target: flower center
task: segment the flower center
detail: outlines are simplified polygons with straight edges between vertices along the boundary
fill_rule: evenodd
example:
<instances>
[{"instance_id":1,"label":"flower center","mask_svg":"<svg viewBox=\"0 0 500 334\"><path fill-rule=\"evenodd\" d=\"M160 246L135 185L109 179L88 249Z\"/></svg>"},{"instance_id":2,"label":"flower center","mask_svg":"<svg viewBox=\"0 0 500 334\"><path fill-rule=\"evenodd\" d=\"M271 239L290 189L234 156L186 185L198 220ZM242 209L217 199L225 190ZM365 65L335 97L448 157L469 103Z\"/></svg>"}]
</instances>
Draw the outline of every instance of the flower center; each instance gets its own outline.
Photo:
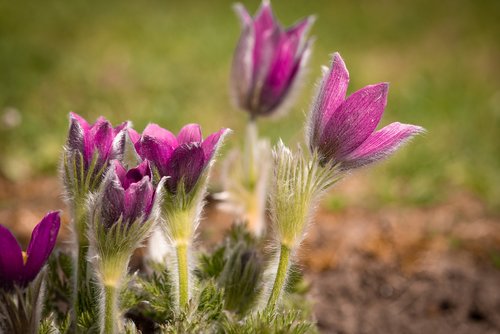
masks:
<instances>
[{"instance_id":1,"label":"flower center","mask_svg":"<svg viewBox=\"0 0 500 334\"><path fill-rule=\"evenodd\" d=\"M26 252L22 251L23 264L26 265L28 257L28 254Z\"/></svg>"}]
</instances>

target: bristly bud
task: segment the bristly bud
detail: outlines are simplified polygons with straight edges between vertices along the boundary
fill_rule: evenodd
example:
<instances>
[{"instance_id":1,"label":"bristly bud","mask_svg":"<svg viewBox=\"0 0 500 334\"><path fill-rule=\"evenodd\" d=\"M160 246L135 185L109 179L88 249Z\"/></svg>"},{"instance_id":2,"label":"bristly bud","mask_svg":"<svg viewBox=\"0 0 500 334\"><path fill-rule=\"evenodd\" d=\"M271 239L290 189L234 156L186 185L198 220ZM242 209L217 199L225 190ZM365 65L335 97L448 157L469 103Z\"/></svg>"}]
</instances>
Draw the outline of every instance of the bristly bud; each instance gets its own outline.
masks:
<instances>
[{"instance_id":1,"label":"bristly bud","mask_svg":"<svg viewBox=\"0 0 500 334\"><path fill-rule=\"evenodd\" d=\"M252 119L259 116L269 116L288 109L289 103L300 83L309 57L312 40L307 38L307 33L315 18L309 17L286 29L281 26L274 16L269 2L264 0L258 12L253 19L242 4L235 5L235 10L241 22L242 30L241 36L234 54L232 69L232 89L237 106L251 114Z\"/></svg>"},{"instance_id":2,"label":"bristly bud","mask_svg":"<svg viewBox=\"0 0 500 334\"><path fill-rule=\"evenodd\" d=\"M275 237L281 244L286 246L290 249L294 249L302 240L313 212L321 195L343 176L337 169L319 167L315 154L311 159L305 158L301 151L294 153L280 141L273 150L274 166L274 177L271 183L271 192L270 197L271 215Z\"/></svg>"},{"instance_id":3,"label":"bristly bud","mask_svg":"<svg viewBox=\"0 0 500 334\"><path fill-rule=\"evenodd\" d=\"M386 158L413 137L425 131L423 127L395 122L375 132L375 130L383 114L387 101L388 83L381 83L364 87L346 98L346 94L349 81L349 74L343 60L339 54L335 52L330 69L326 71L320 84L318 92L312 106L308 124L308 140L311 151L317 151L322 165L328 164L347 170L361 167Z\"/></svg>"},{"instance_id":4,"label":"bristly bud","mask_svg":"<svg viewBox=\"0 0 500 334\"><path fill-rule=\"evenodd\" d=\"M71 209L73 228L80 246L88 243L86 238L87 214L85 205L89 195L98 189L109 165L109 161L113 159L121 159L124 153L125 141L125 130L129 124L126 122L114 128L104 117L99 117L95 123L91 125L83 118L75 113L70 113L70 126L67 141L63 153L61 172L67 200Z\"/></svg>"},{"instance_id":5,"label":"bristly bud","mask_svg":"<svg viewBox=\"0 0 500 334\"><path fill-rule=\"evenodd\" d=\"M118 299L120 288L126 273L130 257L135 249L145 240L152 231L155 222L158 217L159 207L162 200L164 178L162 178L155 193L151 180L152 172L147 160L143 161L140 165L127 171L117 160L112 162L98 193L88 201L90 215L89 228L89 238L90 244L89 259L93 264L95 274L101 290L101 301L99 305L101 329L103 333L117 333L123 329L121 316L118 307Z\"/></svg>"}]
</instances>

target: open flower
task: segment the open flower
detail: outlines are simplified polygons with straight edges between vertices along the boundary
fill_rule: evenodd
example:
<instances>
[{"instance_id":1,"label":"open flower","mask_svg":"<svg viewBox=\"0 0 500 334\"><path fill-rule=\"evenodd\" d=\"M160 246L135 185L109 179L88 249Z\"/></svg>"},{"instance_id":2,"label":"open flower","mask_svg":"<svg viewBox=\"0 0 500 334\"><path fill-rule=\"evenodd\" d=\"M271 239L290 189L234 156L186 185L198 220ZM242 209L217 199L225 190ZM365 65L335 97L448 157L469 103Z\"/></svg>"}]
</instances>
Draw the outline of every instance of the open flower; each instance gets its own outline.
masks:
<instances>
[{"instance_id":1,"label":"open flower","mask_svg":"<svg viewBox=\"0 0 500 334\"><path fill-rule=\"evenodd\" d=\"M318 94L313 104L309 122L308 140L310 149L318 151L322 164L330 163L336 165L345 170L361 167L385 158L394 152L402 145L417 134L424 132L423 127L395 122L375 132L375 130L383 114L387 102L388 84L382 83L366 86L346 98L346 93L349 81L349 74L340 55L336 52L333 57L331 68L325 74L320 85Z\"/></svg>"},{"instance_id":2,"label":"open flower","mask_svg":"<svg viewBox=\"0 0 500 334\"><path fill-rule=\"evenodd\" d=\"M255 17L251 17L243 5L237 4L235 8L242 25L242 33L234 55L232 69L232 89L238 106L249 113L252 117L272 115L283 105L286 110L285 100L292 95L294 89L300 81L300 77L309 57L312 41L306 39L307 32L313 21L313 17L306 18L288 29L284 29L274 17L269 1L264 1Z\"/></svg>"},{"instance_id":3,"label":"open flower","mask_svg":"<svg viewBox=\"0 0 500 334\"><path fill-rule=\"evenodd\" d=\"M60 225L60 219L59 212L49 212L33 230L30 242L26 252L22 251L16 239L8 229L0 224L0 286L8 289L16 285L23 287L35 279L38 274L47 261L55 245Z\"/></svg>"},{"instance_id":4,"label":"open flower","mask_svg":"<svg viewBox=\"0 0 500 334\"><path fill-rule=\"evenodd\" d=\"M67 150L80 152L83 157L85 168L91 164L94 154L97 154L97 165L102 167L108 159L115 159L123 153L123 145L122 141L116 141L117 137L123 129L127 126L127 121L114 128L103 116L99 117L95 123L91 125L82 117L75 113L70 113L70 128L67 141Z\"/></svg>"},{"instance_id":5,"label":"open flower","mask_svg":"<svg viewBox=\"0 0 500 334\"><path fill-rule=\"evenodd\" d=\"M148 219L154 202L155 192L151 182L152 174L148 159L144 161L139 165L127 171L118 160L113 160L110 173L103 187L102 202L102 223L109 228L121 219L124 224L131 224L140 219L144 221Z\"/></svg>"},{"instance_id":6,"label":"open flower","mask_svg":"<svg viewBox=\"0 0 500 334\"><path fill-rule=\"evenodd\" d=\"M170 177L166 181L166 187L169 193L173 194L177 193L178 188L182 185L183 189L186 194L192 190L198 181L201 175L209 165L216 150L222 138L228 131L228 129L223 129L210 135L203 140L201 128L198 124L188 124L181 129L177 136L155 124L149 124L145 129L142 136L137 133L133 129L129 129L130 137L135 146L137 152L142 159L148 159L156 168L160 176L166 176Z\"/></svg>"}]
</instances>

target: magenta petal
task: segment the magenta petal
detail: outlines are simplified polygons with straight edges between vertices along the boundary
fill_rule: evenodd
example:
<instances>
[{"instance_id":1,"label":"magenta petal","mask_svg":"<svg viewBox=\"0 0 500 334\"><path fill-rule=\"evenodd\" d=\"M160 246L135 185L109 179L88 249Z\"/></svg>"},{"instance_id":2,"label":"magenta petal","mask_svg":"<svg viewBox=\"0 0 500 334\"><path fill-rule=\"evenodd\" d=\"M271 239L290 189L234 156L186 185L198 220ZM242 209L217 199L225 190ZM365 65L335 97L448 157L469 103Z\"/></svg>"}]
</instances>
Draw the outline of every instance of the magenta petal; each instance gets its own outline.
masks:
<instances>
[{"instance_id":1,"label":"magenta petal","mask_svg":"<svg viewBox=\"0 0 500 334\"><path fill-rule=\"evenodd\" d=\"M125 192L124 197L124 212L123 217L127 222L132 223L138 219L142 217L147 220L151 209L151 204L154 194L154 190L152 185L148 176L144 176L139 182L133 183L130 186Z\"/></svg>"},{"instance_id":2,"label":"magenta petal","mask_svg":"<svg viewBox=\"0 0 500 334\"><path fill-rule=\"evenodd\" d=\"M233 7L243 27L247 27L253 23L253 20L251 16L243 5L239 3L238 3L233 6Z\"/></svg>"},{"instance_id":3,"label":"magenta petal","mask_svg":"<svg viewBox=\"0 0 500 334\"><path fill-rule=\"evenodd\" d=\"M101 214L102 224L107 228L111 228L119 220L122 215L124 211L124 194L125 192L116 174L112 173L107 175L109 178L104 181L102 197L101 201L102 209Z\"/></svg>"},{"instance_id":4,"label":"magenta petal","mask_svg":"<svg viewBox=\"0 0 500 334\"><path fill-rule=\"evenodd\" d=\"M115 169L116 177L117 175L118 179L122 185L127 184L127 171L123 166L118 160L113 160L112 163L112 165Z\"/></svg>"},{"instance_id":5,"label":"magenta petal","mask_svg":"<svg viewBox=\"0 0 500 334\"><path fill-rule=\"evenodd\" d=\"M199 143L194 143L192 144L184 144L176 148L173 152L165 175L170 176L166 181L167 189L172 193L176 193L181 181L184 183L184 191L187 193L194 187L205 166L205 156L204 151Z\"/></svg>"},{"instance_id":6,"label":"magenta petal","mask_svg":"<svg viewBox=\"0 0 500 334\"><path fill-rule=\"evenodd\" d=\"M178 145L176 136L169 131L163 128L156 124L152 123L151 123L144 129L143 134L143 136L147 136L155 138L161 145L167 144L168 145L172 148L174 148Z\"/></svg>"},{"instance_id":7,"label":"magenta petal","mask_svg":"<svg viewBox=\"0 0 500 334\"><path fill-rule=\"evenodd\" d=\"M70 112L70 127L67 140L67 148L71 151L75 151L84 152L85 144L86 131L88 131L89 127L88 123L82 118L76 114Z\"/></svg>"},{"instance_id":8,"label":"magenta petal","mask_svg":"<svg viewBox=\"0 0 500 334\"><path fill-rule=\"evenodd\" d=\"M343 168L349 169L361 167L379 160L384 159L396 151L400 147L413 137L426 131L422 128L423 127L395 122L375 132L364 142L356 149L347 156L342 164Z\"/></svg>"},{"instance_id":9,"label":"magenta petal","mask_svg":"<svg viewBox=\"0 0 500 334\"><path fill-rule=\"evenodd\" d=\"M23 261L21 249L16 239L8 229L1 225L0 226L0 287L5 286L10 287L14 283L19 282L23 272Z\"/></svg>"},{"instance_id":10,"label":"magenta petal","mask_svg":"<svg viewBox=\"0 0 500 334\"><path fill-rule=\"evenodd\" d=\"M320 151L325 157L334 159L339 161L359 146L370 136L377 126L381 118L385 108L387 100L388 83L382 83L364 87L350 96L341 104L339 108L332 113L321 135L320 146Z\"/></svg>"},{"instance_id":11,"label":"magenta petal","mask_svg":"<svg viewBox=\"0 0 500 334\"><path fill-rule=\"evenodd\" d=\"M300 21L293 26L286 30L286 35L290 38L294 37L300 40L304 38L310 28L314 22L315 20L314 16L311 16L307 18Z\"/></svg>"},{"instance_id":12,"label":"magenta petal","mask_svg":"<svg viewBox=\"0 0 500 334\"><path fill-rule=\"evenodd\" d=\"M137 131L132 128L127 128L127 130L129 137L134 145L138 142L139 142L141 136Z\"/></svg>"},{"instance_id":13,"label":"magenta petal","mask_svg":"<svg viewBox=\"0 0 500 334\"><path fill-rule=\"evenodd\" d=\"M178 144L181 145L186 143L197 142L201 142L202 140L202 134L200 125L196 124L187 124L180 130L178 135L177 138Z\"/></svg>"},{"instance_id":14,"label":"magenta petal","mask_svg":"<svg viewBox=\"0 0 500 334\"><path fill-rule=\"evenodd\" d=\"M277 22L275 21L269 1L263 1L261 6L258 12L255 17L254 22L254 27L256 35L263 35L267 31L274 29L277 25Z\"/></svg>"},{"instance_id":15,"label":"magenta petal","mask_svg":"<svg viewBox=\"0 0 500 334\"><path fill-rule=\"evenodd\" d=\"M202 145L203 153L204 151L205 160L208 161L211 159L221 139L221 137L230 129L224 128L210 135L203 141Z\"/></svg>"},{"instance_id":16,"label":"magenta petal","mask_svg":"<svg viewBox=\"0 0 500 334\"><path fill-rule=\"evenodd\" d=\"M135 168L131 168L126 174L125 181L122 185L124 189L128 189L131 184L141 181L144 177L148 177L150 180L152 177L152 173L150 167L149 161L146 159L136 167Z\"/></svg>"},{"instance_id":17,"label":"magenta petal","mask_svg":"<svg viewBox=\"0 0 500 334\"><path fill-rule=\"evenodd\" d=\"M86 131L90 130L91 126L89 124L84 118L77 114L73 112L70 112L70 120L71 122L75 121L76 122L82 127L84 131Z\"/></svg>"},{"instance_id":18,"label":"magenta petal","mask_svg":"<svg viewBox=\"0 0 500 334\"><path fill-rule=\"evenodd\" d=\"M91 161L94 148L98 150L100 160L105 162L108 158L111 150L114 137L112 125L101 116L90 131L90 135L86 150L86 157L87 161Z\"/></svg>"},{"instance_id":19,"label":"magenta petal","mask_svg":"<svg viewBox=\"0 0 500 334\"><path fill-rule=\"evenodd\" d=\"M142 159L147 159L155 165L159 172L161 176L168 176L165 174L165 170L173 151L172 147L164 142L163 143L156 138L148 136L143 135L143 137L141 138L138 152Z\"/></svg>"},{"instance_id":20,"label":"magenta petal","mask_svg":"<svg viewBox=\"0 0 500 334\"><path fill-rule=\"evenodd\" d=\"M26 283L32 281L38 274L47 261L55 245L60 227L60 215L58 211L48 213L37 226L33 230L30 242L26 252L27 254L27 261L25 265L23 278Z\"/></svg>"},{"instance_id":21,"label":"magenta petal","mask_svg":"<svg viewBox=\"0 0 500 334\"><path fill-rule=\"evenodd\" d=\"M315 115L315 121L317 122L314 126L318 128L319 131L322 131L321 124L325 125L331 117L345 100L349 82L349 73L343 60L339 53L334 53L332 61L331 68L324 78L320 89L320 93L313 107L313 112Z\"/></svg>"}]
</instances>

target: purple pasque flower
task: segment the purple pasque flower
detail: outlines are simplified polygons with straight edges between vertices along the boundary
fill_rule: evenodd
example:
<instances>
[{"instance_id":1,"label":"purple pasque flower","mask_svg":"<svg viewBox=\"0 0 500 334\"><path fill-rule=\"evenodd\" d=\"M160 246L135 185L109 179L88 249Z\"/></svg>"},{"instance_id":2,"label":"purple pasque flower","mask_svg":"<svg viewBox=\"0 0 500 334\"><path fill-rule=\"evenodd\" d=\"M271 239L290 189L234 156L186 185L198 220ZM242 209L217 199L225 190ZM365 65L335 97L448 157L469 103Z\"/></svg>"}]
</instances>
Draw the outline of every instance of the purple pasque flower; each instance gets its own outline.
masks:
<instances>
[{"instance_id":1,"label":"purple pasque flower","mask_svg":"<svg viewBox=\"0 0 500 334\"><path fill-rule=\"evenodd\" d=\"M47 261L55 245L60 225L60 219L59 212L49 212L33 230L30 242L26 252L22 251L16 239L8 229L0 224L0 287L9 289L16 285L23 287L35 279L38 274Z\"/></svg>"},{"instance_id":2,"label":"purple pasque flower","mask_svg":"<svg viewBox=\"0 0 500 334\"><path fill-rule=\"evenodd\" d=\"M113 160L102 188L101 207L102 222L105 227L109 228L122 219L122 222L131 224L140 219L144 222L149 218L153 205L155 197L155 191L151 181L152 177L152 173L149 161L145 160L136 167L126 170L118 160Z\"/></svg>"},{"instance_id":3,"label":"purple pasque flower","mask_svg":"<svg viewBox=\"0 0 500 334\"><path fill-rule=\"evenodd\" d=\"M91 125L82 117L76 113L70 112L70 127L67 142L66 149L71 152L79 152L82 154L85 171L89 167L95 154L97 153L97 162L95 167L96 171L103 167L108 160L115 159L123 154L124 146L122 131L127 127L128 123L125 122L114 128L103 116L99 117L95 123Z\"/></svg>"},{"instance_id":4,"label":"purple pasque flower","mask_svg":"<svg viewBox=\"0 0 500 334\"><path fill-rule=\"evenodd\" d=\"M210 163L219 144L224 135L230 130L222 129L210 135L203 140L201 128L198 124L189 124L183 127L176 136L169 131L156 124L149 124L140 136L134 129L129 129L129 134L131 139L135 146L137 152L142 159L148 159L156 168L160 176L166 176L170 177L166 181L166 188L172 194L176 193L181 183L186 194L190 192L198 181L201 175Z\"/></svg>"},{"instance_id":5,"label":"purple pasque flower","mask_svg":"<svg viewBox=\"0 0 500 334\"><path fill-rule=\"evenodd\" d=\"M242 109L250 113L251 117L267 116L272 114L284 105L285 100L292 95L294 89L299 81L309 57L312 40L306 38L307 33L314 20L313 16L309 17L286 29L282 27L274 17L269 1L264 0L257 14L253 19L243 5L237 3L235 10L240 19L242 27L242 32L234 55L232 69L232 87L237 105Z\"/></svg>"},{"instance_id":6,"label":"purple pasque flower","mask_svg":"<svg viewBox=\"0 0 500 334\"><path fill-rule=\"evenodd\" d=\"M423 127L395 122L375 132L387 104L388 83L381 83L364 87L346 98L346 93L349 81L349 75L343 60L339 54L334 53L331 67L325 74L320 85L318 94L313 104L309 122L308 140L311 151L317 150L322 164L330 163L336 165L345 170L361 167L385 158L394 152L403 144L416 135L425 131Z\"/></svg>"}]
</instances>

